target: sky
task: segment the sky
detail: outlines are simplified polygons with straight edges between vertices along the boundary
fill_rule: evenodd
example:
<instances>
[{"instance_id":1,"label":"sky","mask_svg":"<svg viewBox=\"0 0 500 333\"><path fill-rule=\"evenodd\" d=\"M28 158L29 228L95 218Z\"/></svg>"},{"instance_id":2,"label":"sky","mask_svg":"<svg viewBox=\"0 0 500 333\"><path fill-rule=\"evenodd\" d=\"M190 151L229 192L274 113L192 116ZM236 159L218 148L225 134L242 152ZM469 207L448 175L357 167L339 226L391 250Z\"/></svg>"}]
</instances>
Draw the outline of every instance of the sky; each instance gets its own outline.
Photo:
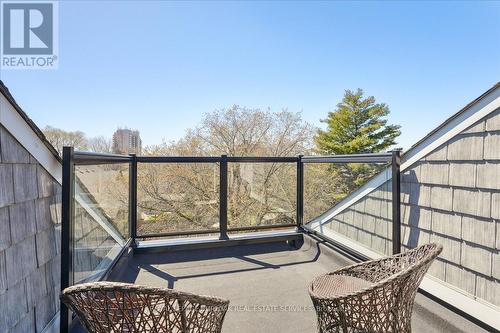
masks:
<instances>
[{"instance_id":1,"label":"sky","mask_svg":"<svg viewBox=\"0 0 500 333\"><path fill-rule=\"evenodd\" d=\"M379 102L387 103L392 111L388 122L403 126L398 146L408 148L438 125L500 80L500 2L429 2L284 2L200 2L130 1L59 1L59 67L55 70L0 70L0 76L20 105L41 129L47 125L69 130L80 130L91 136L111 136L118 126L139 129L144 145L181 138L188 128L198 125L203 113L237 104L244 107L301 112L303 119L316 126L325 126L320 123L341 99L345 90L361 88Z\"/></svg>"}]
</instances>

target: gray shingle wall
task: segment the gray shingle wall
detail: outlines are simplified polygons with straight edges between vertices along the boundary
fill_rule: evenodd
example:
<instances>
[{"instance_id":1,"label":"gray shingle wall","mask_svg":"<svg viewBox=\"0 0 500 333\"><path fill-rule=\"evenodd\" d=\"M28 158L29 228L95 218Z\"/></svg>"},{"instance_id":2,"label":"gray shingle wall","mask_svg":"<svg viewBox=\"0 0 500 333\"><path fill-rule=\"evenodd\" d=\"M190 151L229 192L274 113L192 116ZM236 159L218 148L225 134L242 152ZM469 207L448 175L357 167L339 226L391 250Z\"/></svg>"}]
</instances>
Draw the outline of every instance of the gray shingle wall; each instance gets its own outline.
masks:
<instances>
[{"instance_id":1,"label":"gray shingle wall","mask_svg":"<svg viewBox=\"0 0 500 333\"><path fill-rule=\"evenodd\" d=\"M60 270L60 251L61 187L15 139L5 128L0 125L0 332L41 332L59 310ZM105 257L110 249L115 243L86 210L76 204L75 225L75 282L88 278Z\"/></svg>"},{"instance_id":2,"label":"gray shingle wall","mask_svg":"<svg viewBox=\"0 0 500 333\"><path fill-rule=\"evenodd\" d=\"M484 301L500 307L500 113L498 109L426 156L406 170L402 175L401 213L402 217L402 238L405 248L411 248L431 241L443 244L444 249L442 254L429 270L432 275ZM337 215L325 226L345 235L383 254L389 254L391 250L390 234L391 226L390 182L383 185Z\"/></svg>"},{"instance_id":3,"label":"gray shingle wall","mask_svg":"<svg viewBox=\"0 0 500 333\"><path fill-rule=\"evenodd\" d=\"M0 125L0 321L0 332L40 332L54 316L58 307L59 282L60 278L58 274L54 274L54 269L59 270L60 261L59 248L55 245L56 234L60 233L60 186L15 139L5 128Z\"/></svg>"}]
</instances>

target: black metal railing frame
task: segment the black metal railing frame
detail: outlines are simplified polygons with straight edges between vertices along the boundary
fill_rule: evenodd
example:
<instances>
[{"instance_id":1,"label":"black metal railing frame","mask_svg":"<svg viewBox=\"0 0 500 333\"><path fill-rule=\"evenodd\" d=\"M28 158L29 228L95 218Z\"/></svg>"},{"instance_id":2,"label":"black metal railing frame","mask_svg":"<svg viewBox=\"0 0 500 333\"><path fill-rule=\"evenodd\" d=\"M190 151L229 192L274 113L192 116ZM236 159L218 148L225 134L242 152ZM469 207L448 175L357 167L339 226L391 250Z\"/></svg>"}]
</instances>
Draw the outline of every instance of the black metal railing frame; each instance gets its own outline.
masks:
<instances>
[{"instance_id":1,"label":"black metal railing frame","mask_svg":"<svg viewBox=\"0 0 500 333\"><path fill-rule=\"evenodd\" d=\"M63 147L62 188L61 269L61 291L73 284L73 226L74 205L73 201L75 189L74 185L75 177L74 169L76 165L93 165L129 163L129 237L123 249L111 264L107 271L103 275L103 279L108 274L121 256L128 248L136 245L137 239L174 236L186 236L217 233L217 230L200 230L137 235L137 171L139 163L219 163L219 239L224 240L229 239L228 233L232 232L261 230L288 227L296 227L299 231L312 232L309 228L304 227L304 165L311 163L330 163L334 164L355 163L390 163L392 171L392 233L393 253L399 253L401 248L400 197L400 150L384 153L322 156L272 157L238 157L223 155L219 157L149 156L124 155L106 154L86 152L75 152L73 147ZM296 224L287 224L228 228L228 163L296 163ZM68 332L70 321L69 310L61 303L61 332Z\"/></svg>"},{"instance_id":2,"label":"black metal railing frame","mask_svg":"<svg viewBox=\"0 0 500 333\"><path fill-rule=\"evenodd\" d=\"M297 222L292 224L267 225L263 226L233 227L228 227L228 163L298 163L298 157L237 157L222 155L219 157L192 157L170 156L137 156L130 162L136 165L131 169L137 170L137 163L219 163L219 231L212 229L148 234L138 235L136 229L133 239L134 243L138 237L140 239L148 238L171 237L192 235L213 234L218 232L221 240L228 239L228 233L234 232L271 229L274 228L295 227L299 226ZM137 195L133 199L131 196L131 206L137 207ZM130 224L137 227L136 213L131 218L135 220ZM137 187L137 174L134 174L135 180L134 186Z\"/></svg>"}]
</instances>

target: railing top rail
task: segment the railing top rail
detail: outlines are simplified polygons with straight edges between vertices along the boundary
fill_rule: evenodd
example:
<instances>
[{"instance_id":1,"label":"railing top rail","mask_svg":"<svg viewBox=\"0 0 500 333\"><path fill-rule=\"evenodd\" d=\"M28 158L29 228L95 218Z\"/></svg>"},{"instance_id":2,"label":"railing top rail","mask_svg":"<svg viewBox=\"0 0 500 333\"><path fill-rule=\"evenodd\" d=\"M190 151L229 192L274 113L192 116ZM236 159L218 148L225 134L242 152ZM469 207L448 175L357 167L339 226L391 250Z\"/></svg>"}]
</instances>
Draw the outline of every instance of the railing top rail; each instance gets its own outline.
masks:
<instances>
[{"instance_id":1,"label":"railing top rail","mask_svg":"<svg viewBox=\"0 0 500 333\"><path fill-rule=\"evenodd\" d=\"M322 156L304 156L301 158L302 162L307 163L380 163L391 162L393 153L391 151L386 153L379 153L357 154L338 155Z\"/></svg>"},{"instance_id":2,"label":"railing top rail","mask_svg":"<svg viewBox=\"0 0 500 333\"><path fill-rule=\"evenodd\" d=\"M221 157L203 156L137 156L137 162L148 163L216 163L221 161Z\"/></svg>"},{"instance_id":3,"label":"railing top rail","mask_svg":"<svg viewBox=\"0 0 500 333\"><path fill-rule=\"evenodd\" d=\"M382 163L391 162L392 158L393 152L387 152L385 153L351 154L343 155L315 156L224 156L225 161L233 163L294 163L300 161L304 163ZM99 164L122 163L133 161L133 156L126 155L110 154L78 151L74 153L74 160L75 164L84 165ZM143 163L217 163L222 161L223 156L137 156L135 161Z\"/></svg>"},{"instance_id":4,"label":"railing top rail","mask_svg":"<svg viewBox=\"0 0 500 333\"><path fill-rule=\"evenodd\" d=\"M221 161L223 157L203 156L137 156L137 162L150 163L216 163ZM299 157L265 156L227 156L225 158L227 162L255 163L282 162L297 162Z\"/></svg>"},{"instance_id":5,"label":"railing top rail","mask_svg":"<svg viewBox=\"0 0 500 333\"><path fill-rule=\"evenodd\" d=\"M75 164L84 165L100 164L123 163L130 162L132 159L132 157L128 155L111 154L91 152L75 151L73 155L73 160Z\"/></svg>"},{"instance_id":6,"label":"railing top rail","mask_svg":"<svg viewBox=\"0 0 500 333\"><path fill-rule=\"evenodd\" d=\"M300 159L298 157L288 156L290 157L284 156L254 156L256 157L250 156L237 157L235 156L228 156L227 159L228 162L253 163L267 163L271 162L271 163L275 162L290 163L296 162Z\"/></svg>"}]
</instances>

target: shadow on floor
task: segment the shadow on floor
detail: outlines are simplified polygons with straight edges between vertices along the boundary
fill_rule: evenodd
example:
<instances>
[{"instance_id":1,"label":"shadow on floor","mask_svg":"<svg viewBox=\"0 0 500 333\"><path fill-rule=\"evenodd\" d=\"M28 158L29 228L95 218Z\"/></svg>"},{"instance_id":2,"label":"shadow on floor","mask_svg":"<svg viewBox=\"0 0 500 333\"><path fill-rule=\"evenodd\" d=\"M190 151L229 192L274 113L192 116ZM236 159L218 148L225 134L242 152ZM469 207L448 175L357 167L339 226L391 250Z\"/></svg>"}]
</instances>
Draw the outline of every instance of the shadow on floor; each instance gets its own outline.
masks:
<instances>
[{"instance_id":1,"label":"shadow on floor","mask_svg":"<svg viewBox=\"0 0 500 333\"><path fill-rule=\"evenodd\" d=\"M286 243L274 243L233 247L218 248L200 251L196 250L173 252L157 254L147 254L133 255L125 260L127 266L125 270L116 270L119 274L114 273L110 279L123 282L132 283L136 282L138 275L141 270L149 272L166 281L168 288L174 288L175 282L182 279L199 278L217 275L233 274L238 273L269 269L278 269L289 266L306 264L316 262L321 254L321 245L326 244L322 240L313 244L315 251L313 256L304 260L293 260L285 263L275 264L266 261L262 259L252 258L251 256L279 253L286 253L289 251L298 251L300 250ZM185 274L178 274L174 275L157 267L167 264L172 264L219 260L229 258L239 260L251 264L256 267L250 267L235 269L225 269L207 273Z\"/></svg>"}]
</instances>

